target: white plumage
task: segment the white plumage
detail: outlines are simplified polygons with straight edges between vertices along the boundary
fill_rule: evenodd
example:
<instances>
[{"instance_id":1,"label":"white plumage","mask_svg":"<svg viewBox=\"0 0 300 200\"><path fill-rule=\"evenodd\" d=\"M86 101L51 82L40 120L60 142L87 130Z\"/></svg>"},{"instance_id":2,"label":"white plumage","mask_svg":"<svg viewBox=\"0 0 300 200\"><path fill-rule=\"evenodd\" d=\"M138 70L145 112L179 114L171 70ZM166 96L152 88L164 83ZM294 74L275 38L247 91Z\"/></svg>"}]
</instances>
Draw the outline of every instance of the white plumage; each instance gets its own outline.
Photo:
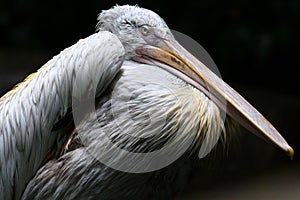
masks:
<instances>
[{"instance_id":1,"label":"white plumage","mask_svg":"<svg viewBox=\"0 0 300 200\"><path fill-rule=\"evenodd\" d=\"M127 159L126 151L137 155L150 154L175 139L165 157L176 157L183 154L187 149L194 150L199 147L199 156L205 156L215 144L223 127L222 111L226 113L243 125L276 145L292 156L293 150L270 123L265 119L237 93L176 42L164 21L152 11L134 6L117 6L98 15L98 32L66 49L47 63L37 72L0 99L0 199L141 199L170 199L181 188L177 184L186 181L186 171L182 169L185 164L185 157L169 166L156 172L141 174L132 174L115 170L126 165L129 172L139 172L152 171L171 164L166 159L156 160L161 154L153 154L153 159L147 159L143 156ZM89 111L76 125L84 131L77 133L72 124L69 110L71 106L74 114L81 105L74 103L96 98L92 94L96 94L97 124L85 117L96 114ZM115 144L110 147L105 143L108 137ZM96 160L97 155L106 159L104 164ZM123 151L115 151L114 145Z\"/></svg>"},{"instance_id":2,"label":"white plumage","mask_svg":"<svg viewBox=\"0 0 300 200\"><path fill-rule=\"evenodd\" d=\"M111 81L119 70L122 62L115 62L115 60L120 60L124 55L124 48L116 36L108 32L99 32L85 39L81 40L76 44L60 53L47 63L34 74L30 75L27 79L7 94L0 99L0 114L1 118L0 125L0 159L1 167L0 174L1 180L0 195L0 199L19 199L26 184L39 168L47 153L59 137L59 133L55 133L51 132L53 125L62 117L66 114L67 110L71 105L73 84L76 74L81 73L82 77L86 77L93 76L98 77L102 76L100 85L104 86L104 83ZM87 78L78 83L83 91L88 85L91 80ZM113 47L114 53L105 50ZM97 88L103 90L106 88Z\"/></svg>"}]
</instances>

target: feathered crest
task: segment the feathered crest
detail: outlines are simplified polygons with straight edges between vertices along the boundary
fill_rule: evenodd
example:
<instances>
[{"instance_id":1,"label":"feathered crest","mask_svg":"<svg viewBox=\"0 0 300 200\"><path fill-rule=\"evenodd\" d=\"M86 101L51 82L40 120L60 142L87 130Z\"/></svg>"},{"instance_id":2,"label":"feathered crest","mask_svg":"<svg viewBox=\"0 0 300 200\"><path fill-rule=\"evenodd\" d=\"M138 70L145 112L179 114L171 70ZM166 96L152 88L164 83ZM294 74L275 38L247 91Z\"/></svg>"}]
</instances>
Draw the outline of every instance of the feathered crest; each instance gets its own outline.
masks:
<instances>
[{"instance_id":1,"label":"feathered crest","mask_svg":"<svg viewBox=\"0 0 300 200\"><path fill-rule=\"evenodd\" d=\"M127 13L137 8L144 9L142 8L141 8L137 5L132 6L128 5L119 6L117 3L113 8L106 10L102 10L102 11L98 16L97 18L98 22L96 26L96 31L106 30L111 31L113 31L114 27L113 26L113 22L118 18L126 13Z\"/></svg>"}]
</instances>

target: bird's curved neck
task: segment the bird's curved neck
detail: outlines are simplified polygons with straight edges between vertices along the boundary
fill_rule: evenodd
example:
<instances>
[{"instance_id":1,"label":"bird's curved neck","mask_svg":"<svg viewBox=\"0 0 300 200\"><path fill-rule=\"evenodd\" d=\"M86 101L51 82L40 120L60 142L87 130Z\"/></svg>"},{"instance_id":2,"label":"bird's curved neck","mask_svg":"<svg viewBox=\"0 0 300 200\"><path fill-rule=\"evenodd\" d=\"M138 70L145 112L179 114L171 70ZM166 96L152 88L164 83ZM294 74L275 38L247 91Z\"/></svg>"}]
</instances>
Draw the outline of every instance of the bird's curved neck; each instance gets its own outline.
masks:
<instances>
[{"instance_id":1,"label":"bird's curved neck","mask_svg":"<svg viewBox=\"0 0 300 200\"><path fill-rule=\"evenodd\" d=\"M73 83L79 73L81 78L76 82L79 86L88 86L90 80L95 76L105 75L107 68L111 66L111 60L116 58L112 56L103 58L103 49L98 47L101 42L111 40L111 34L98 33L80 41L71 47L66 49L56 56L35 73L28 78L14 89L0 99L0 199L19 199L27 183L40 166L47 153L58 138L58 132L51 132L52 127L61 117L65 115L72 102L72 91L75 83ZM116 67L108 71L111 73L117 73L118 68ZM116 52L116 56L121 56L122 48ZM99 65L101 62L106 66L99 69ZM107 81L107 78L101 76L101 81ZM79 88L85 91L84 87Z\"/></svg>"},{"instance_id":2,"label":"bird's curved neck","mask_svg":"<svg viewBox=\"0 0 300 200\"><path fill-rule=\"evenodd\" d=\"M0 101L0 114L1 118L0 127L0 143L5 143L5 145L0 145L0 161L2 168L0 176L2 177L4 183L12 182L17 191L13 191L14 197L7 196L12 191L1 191L3 198L0 199L6 199L19 198L22 186L26 184L27 180L31 177L33 172L38 168L47 152L53 144L55 139L55 133L51 133L51 128L57 119L65 114L69 105L71 93L70 87L72 78L70 72L73 70L61 65L61 57L56 57L38 71L30 76L23 82L3 97ZM18 180L10 180L12 176L16 176ZM9 185L4 185L4 188L10 189Z\"/></svg>"}]
</instances>

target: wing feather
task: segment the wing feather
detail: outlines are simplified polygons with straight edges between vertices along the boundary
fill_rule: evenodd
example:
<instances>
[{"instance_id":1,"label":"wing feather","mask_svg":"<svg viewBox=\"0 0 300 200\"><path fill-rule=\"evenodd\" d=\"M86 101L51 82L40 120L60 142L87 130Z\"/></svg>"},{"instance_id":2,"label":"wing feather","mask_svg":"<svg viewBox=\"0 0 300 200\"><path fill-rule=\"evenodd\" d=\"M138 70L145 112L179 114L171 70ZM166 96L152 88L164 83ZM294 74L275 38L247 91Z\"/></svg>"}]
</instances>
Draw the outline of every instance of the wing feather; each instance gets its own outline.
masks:
<instances>
[{"instance_id":1,"label":"wing feather","mask_svg":"<svg viewBox=\"0 0 300 200\"><path fill-rule=\"evenodd\" d=\"M62 137L63 131L50 132L54 125L66 114L68 109L72 104L72 97L75 90L88 90L89 83L92 79L101 80L97 85L97 94L100 95L110 83L119 70L124 58L125 52L123 46L117 37L111 33L107 32L98 32L82 40L70 47L66 49L56 56L35 73L31 75L11 91L4 95L0 100L0 191L0 199L19 199L27 183L34 175L54 145L61 145L65 142L57 142L58 139L66 139L66 137Z\"/></svg>"}]
</instances>

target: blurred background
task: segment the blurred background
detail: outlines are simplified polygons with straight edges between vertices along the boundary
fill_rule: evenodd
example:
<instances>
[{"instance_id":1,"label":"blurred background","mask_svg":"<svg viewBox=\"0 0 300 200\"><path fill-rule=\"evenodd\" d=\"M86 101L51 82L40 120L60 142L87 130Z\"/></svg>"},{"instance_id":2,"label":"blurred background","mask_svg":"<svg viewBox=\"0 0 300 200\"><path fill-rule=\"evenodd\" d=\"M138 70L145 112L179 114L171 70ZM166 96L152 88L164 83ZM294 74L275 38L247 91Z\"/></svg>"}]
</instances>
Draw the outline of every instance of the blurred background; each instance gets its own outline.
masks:
<instances>
[{"instance_id":1,"label":"blurred background","mask_svg":"<svg viewBox=\"0 0 300 200\"><path fill-rule=\"evenodd\" d=\"M266 118L270 120L295 150L295 157L292 162L284 153L242 129L240 134L233 135L233 140L226 149L219 148L211 155L204 159L195 161L189 183L178 199L300 199L300 160L298 156L300 149L300 134L298 126L300 122L300 92L299 76L300 58L299 54L300 36L300 0L277 0L255 1L251 0L228 1L221 3L214 0L206 0L196 1L186 0L181 2L169 1L132 1L94 0L90 1L68 0L61 1L55 0L19 0L5 1L1 0L0 5L0 96L65 48L94 33L98 13L115 5L134 4L153 10L165 19L170 28L190 36L205 48L214 60L224 80L228 83L253 104Z\"/></svg>"}]
</instances>

